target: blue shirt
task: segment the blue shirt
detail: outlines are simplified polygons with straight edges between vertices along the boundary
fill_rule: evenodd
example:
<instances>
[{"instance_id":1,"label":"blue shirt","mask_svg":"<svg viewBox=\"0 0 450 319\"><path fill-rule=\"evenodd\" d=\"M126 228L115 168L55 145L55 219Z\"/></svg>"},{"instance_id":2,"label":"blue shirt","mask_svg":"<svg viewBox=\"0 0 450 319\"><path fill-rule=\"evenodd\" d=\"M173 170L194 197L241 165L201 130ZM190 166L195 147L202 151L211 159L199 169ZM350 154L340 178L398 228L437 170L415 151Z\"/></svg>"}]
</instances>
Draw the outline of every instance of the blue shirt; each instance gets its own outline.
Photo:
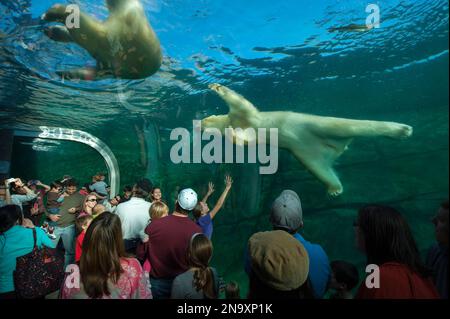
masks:
<instances>
[{"instance_id":1,"label":"blue shirt","mask_svg":"<svg viewBox=\"0 0 450 319\"><path fill-rule=\"evenodd\" d=\"M305 248L309 256L309 277L315 298L322 299L327 289L328 284L331 274L330 264L328 257L326 253L320 245L311 243L307 241L297 232L294 236Z\"/></svg>"},{"instance_id":2,"label":"blue shirt","mask_svg":"<svg viewBox=\"0 0 450 319\"><path fill-rule=\"evenodd\" d=\"M11 292L15 290L13 278L13 273L16 268L16 258L32 252L34 244L33 233L31 229L17 225L0 235L0 293ZM56 247L46 233L41 228L36 228L37 245L40 249L44 245L51 248Z\"/></svg>"},{"instance_id":3,"label":"blue shirt","mask_svg":"<svg viewBox=\"0 0 450 319\"><path fill-rule=\"evenodd\" d=\"M94 191L100 195L105 196L108 194L107 189L108 185L103 181L99 181L89 186L89 187L91 191Z\"/></svg>"},{"instance_id":4,"label":"blue shirt","mask_svg":"<svg viewBox=\"0 0 450 319\"><path fill-rule=\"evenodd\" d=\"M313 294L316 299L322 299L327 289L328 285L331 275L331 270L328 257L327 255L321 246L317 244L313 244L305 240L300 234L296 233L294 236L305 248L308 254L309 258L309 272L308 277L312 286ZM244 251L245 270L248 275L251 271L251 259L248 250L247 245Z\"/></svg>"},{"instance_id":5,"label":"blue shirt","mask_svg":"<svg viewBox=\"0 0 450 319\"><path fill-rule=\"evenodd\" d=\"M203 234L207 236L210 240L211 239L213 231L213 226L212 219L210 213L200 217L196 222L202 229Z\"/></svg>"}]
</instances>

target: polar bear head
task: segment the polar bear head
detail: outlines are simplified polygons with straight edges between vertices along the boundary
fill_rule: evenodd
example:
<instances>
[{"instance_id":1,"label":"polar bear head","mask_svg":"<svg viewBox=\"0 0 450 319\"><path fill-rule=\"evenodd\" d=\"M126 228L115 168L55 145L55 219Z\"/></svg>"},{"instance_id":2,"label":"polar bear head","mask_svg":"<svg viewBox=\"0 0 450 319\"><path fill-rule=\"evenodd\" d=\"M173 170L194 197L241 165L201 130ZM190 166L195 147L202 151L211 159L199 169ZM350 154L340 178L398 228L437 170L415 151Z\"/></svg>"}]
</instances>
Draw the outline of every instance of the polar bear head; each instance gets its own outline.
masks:
<instances>
[{"instance_id":1,"label":"polar bear head","mask_svg":"<svg viewBox=\"0 0 450 319\"><path fill-rule=\"evenodd\" d=\"M201 122L201 126L202 130L207 131L213 128L218 129L223 133L225 132L225 128L229 127L230 125L230 121L228 115L213 115L202 120Z\"/></svg>"},{"instance_id":2,"label":"polar bear head","mask_svg":"<svg viewBox=\"0 0 450 319\"><path fill-rule=\"evenodd\" d=\"M231 106L237 106L242 104L245 99L240 95L228 88L222 85L218 84L211 84L210 83L209 88L217 93L225 102Z\"/></svg>"}]
</instances>

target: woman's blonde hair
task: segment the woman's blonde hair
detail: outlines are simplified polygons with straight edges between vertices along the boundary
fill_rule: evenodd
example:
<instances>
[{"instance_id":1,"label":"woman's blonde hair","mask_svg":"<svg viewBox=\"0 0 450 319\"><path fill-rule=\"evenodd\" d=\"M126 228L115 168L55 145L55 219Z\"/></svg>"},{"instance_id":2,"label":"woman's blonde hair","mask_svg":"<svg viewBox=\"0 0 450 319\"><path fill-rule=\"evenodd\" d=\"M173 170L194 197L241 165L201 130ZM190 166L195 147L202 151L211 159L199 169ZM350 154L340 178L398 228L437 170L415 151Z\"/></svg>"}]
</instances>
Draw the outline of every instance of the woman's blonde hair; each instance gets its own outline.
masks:
<instances>
[{"instance_id":1,"label":"woman's blonde hair","mask_svg":"<svg viewBox=\"0 0 450 319\"><path fill-rule=\"evenodd\" d=\"M162 217L163 217L169 213L169 209L167 205L163 202L155 202L151 205L149 213L152 220L161 218Z\"/></svg>"},{"instance_id":2,"label":"woman's blonde hair","mask_svg":"<svg viewBox=\"0 0 450 319\"><path fill-rule=\"evenodd\" d=\"M89 194L85 196L82 207L83 212L84 211L86 211L87 204L88 200L90 197L95 197L98 201L97 194L94 192L93 192L89 193Z\"/></svg>"}]
</instances>

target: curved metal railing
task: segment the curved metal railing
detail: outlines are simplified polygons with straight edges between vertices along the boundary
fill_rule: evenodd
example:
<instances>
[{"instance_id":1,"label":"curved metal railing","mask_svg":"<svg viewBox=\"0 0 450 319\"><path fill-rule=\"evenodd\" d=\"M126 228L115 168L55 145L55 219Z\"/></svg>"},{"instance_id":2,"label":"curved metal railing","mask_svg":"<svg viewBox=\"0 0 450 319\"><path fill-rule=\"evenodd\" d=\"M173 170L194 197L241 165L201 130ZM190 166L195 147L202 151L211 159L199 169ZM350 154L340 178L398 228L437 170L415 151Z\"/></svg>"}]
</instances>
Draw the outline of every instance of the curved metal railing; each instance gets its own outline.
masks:
<instances>
[{"instance_id":1,"label":"curved metal railing","mask_svg":"<svg viewBox=\"0 0 450 319\"><path fill-rule=\"evenodd\" d=\"M54 127L40 126L38 131L26 130L14 130L14 136L29 137L58 140L64 140L82 143L91 147L100 153L104 159L108 170L109 184L111 188L110 195L111 198L119 193L120 187L120 173L118 163L112 151L104 142L89 133L83 131L71 129Z\"/></svg>"}]
</instances>

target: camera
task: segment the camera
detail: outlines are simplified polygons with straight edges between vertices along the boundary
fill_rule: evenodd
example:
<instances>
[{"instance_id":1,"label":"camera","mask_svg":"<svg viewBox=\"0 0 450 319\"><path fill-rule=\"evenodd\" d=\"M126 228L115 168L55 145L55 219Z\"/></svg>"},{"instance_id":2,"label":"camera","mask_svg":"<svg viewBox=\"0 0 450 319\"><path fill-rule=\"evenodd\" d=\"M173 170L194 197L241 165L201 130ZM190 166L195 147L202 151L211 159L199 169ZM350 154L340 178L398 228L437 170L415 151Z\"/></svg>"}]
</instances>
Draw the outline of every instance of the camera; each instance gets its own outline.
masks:
<instances>
[{"instance_id":1,"label":"camera","mask_svg":"<svg viewBox=\"0 0 450 319\"><path fill-rule=\"evenodd\" d=\"M28 186L29 184L30 186L39 184L39 180L31 180L28 182Z\"/></svg>"},{"instance_id":2,"label":"camera","mask_svg":"<svg viewBox=\"0 0 450 319\"><path fill-rule=\"evenodd\" d=\"M9 185L17 180L14 178L10 178L6 180L6 184Z\"/></svg>"}]
</instances>

